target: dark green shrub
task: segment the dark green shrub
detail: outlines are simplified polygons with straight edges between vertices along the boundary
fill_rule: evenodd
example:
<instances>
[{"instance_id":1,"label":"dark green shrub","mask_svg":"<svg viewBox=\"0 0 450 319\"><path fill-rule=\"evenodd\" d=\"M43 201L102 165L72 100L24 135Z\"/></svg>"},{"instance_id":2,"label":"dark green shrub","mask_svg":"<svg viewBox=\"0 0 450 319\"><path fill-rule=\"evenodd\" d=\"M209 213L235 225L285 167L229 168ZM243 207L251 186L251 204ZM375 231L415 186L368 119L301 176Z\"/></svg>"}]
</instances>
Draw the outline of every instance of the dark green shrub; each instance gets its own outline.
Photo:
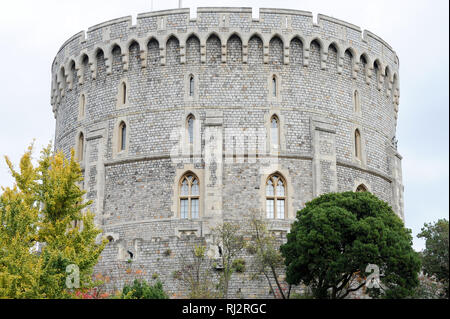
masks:
<instances>
[{"instance_id":1,"label":"dark green shrub","mask_svg":"<svg viewBox=\"0 0 450 319\"><path fill-rule=\"evenodd\" d=\"M158 280L153 286L144 281L140 281L135 279L132 286L124 285L121 296L122 299L169 299L168 295L164 292L163 288L162 283Z\"/></svg>"}]
</instances>

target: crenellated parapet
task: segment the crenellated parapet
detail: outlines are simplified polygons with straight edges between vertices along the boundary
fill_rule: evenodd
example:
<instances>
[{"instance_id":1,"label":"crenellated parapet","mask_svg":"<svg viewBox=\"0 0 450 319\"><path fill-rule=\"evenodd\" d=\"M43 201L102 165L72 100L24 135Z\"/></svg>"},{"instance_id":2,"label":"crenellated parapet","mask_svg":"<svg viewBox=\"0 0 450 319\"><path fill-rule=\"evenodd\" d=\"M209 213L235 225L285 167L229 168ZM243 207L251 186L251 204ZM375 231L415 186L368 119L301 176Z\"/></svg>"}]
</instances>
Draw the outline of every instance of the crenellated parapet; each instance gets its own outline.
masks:
<instances>
[{"instance_id":1,"label":"crenellated parapet","mask_svg":"<svg viewBox=\"0 0 450 319\"><path fill-rule=\"evenodd\" d=\"M302 48L302 67L310 66L310 51L313 42L320 46L320 69L325 70L330 67L329 49L333 48L337 53L336 73L343 74L345 53L351 55L351 72L353 79L357 77L358 72L363 72L368 85L372 83L371 78L376 76L377 90L384 90L387 97L391 98L397 113L400 95L398 70L399 62L396 53L385 41L367 30L362 31L359 27L340 20L319 14L315 23L310 12L281 9L259 9L259 19L252 18L252 8L197 8L197 18L190 19L190 9L178 9L138 14L136 25L133 25L131 16L116 19L99 24L76 34L64 43L54 60L52 67L52 80L51 103L55 112L61 99L75 84L82 85L87 71L94 81L98 73L97 55L102 54L108 76L112 73L113 51L119 49L124 73L129 70L130 48L134 45L138 45L140 64L142 68L148 67L149 42L157 43L159 56L159 64L164 67L167 63L167 44L170 39L176 39L179 46L179 62L182 66L187 63L186 58L189 53L187 43L189 38L196 37L200 44L200 60L202 64L207 64L207 53L208 39L214 35L220 40L220 63L224 64L228 62L227 47L230 37L238 36L242 45L242 64L247 64L249 53L249 40L257 36L262 43L263 59L262 63L268 64L272 40L277 37L282 43L282 65L289 65L292 59L291 46L292 41L300 41Z\"/></svg>"}]
</instances>

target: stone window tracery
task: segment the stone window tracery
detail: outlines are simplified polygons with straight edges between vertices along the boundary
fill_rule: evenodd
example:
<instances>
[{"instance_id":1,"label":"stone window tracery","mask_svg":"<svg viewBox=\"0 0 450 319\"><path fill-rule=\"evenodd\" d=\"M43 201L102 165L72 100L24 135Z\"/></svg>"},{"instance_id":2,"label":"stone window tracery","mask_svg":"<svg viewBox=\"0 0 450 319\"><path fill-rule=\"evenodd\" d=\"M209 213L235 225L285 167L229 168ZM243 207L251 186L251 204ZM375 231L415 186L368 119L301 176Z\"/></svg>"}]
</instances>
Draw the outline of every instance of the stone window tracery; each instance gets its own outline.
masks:
<instances>
[{"instance_id":1,"label":"stone window tracery","mask_svg":"<svg viewBox=\"0 0 450 319\"><path fill-rule=\"evenodd\" d=\"M189 218L194 219L199 218L200 212L200 185L197 176L190 172L181 177L179 188L180 208L180 218L185 219Z\"/></svg>"},{"instance_id":2,"label":"stone window tracery","mask_svg":"<svg viewBox=\"0 0 450 319\"><path fill-rule=\"evenodd\" d=\"M273 174L267 179L266 186L266 217L270 219L285 219L286 201L286 183L283 177L279 174Z\"/></svg>"}]
</instances>

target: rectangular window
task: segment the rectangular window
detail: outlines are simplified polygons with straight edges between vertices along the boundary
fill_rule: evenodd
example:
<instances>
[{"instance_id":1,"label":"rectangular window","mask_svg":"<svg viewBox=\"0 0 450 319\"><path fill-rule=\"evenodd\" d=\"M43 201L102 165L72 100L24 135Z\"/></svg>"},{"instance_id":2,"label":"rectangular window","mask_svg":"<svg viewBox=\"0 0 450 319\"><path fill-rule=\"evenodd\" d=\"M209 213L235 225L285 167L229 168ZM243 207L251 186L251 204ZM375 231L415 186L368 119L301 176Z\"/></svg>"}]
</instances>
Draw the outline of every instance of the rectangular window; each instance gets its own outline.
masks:
<instances>
[{"instance_id":1,"label":"rectangular window","mask_svg":"<svg viewBox=\"0 0 450 319\"><path fill-rule=\"evenodd\" d=\"M283 200L277 200L277 218L280 219L284 219L285 209L285 201Z\"/></svg>"},{"instance_id":2,"label":"rectangular window","mask_svg":"<svg viewBox=\"0 0 450 319\"><path fill-rule=\"evenodd\" d=\"M191 214L192 214L191 218L198 218L199 216L199 200L197 199L192 199L191 202Z\"/></svg>"},{"instance_id":3,"label":"rectangular window","mask_svg":"<svg viewBox=\"0 0 450 319\"><path fill-rule=\"evenodd\" d=\"M272 199L267 199L266 202L266 204L267 218L274 218L274 200Z\"/></svg>"},{"instance_id":4,"label":"rectangular window","mask_svg":"<svg viewBox=\"0 0 450 319\"><path fill-rule=\"evenodd\" d=\"M188 218L188 199L181 199L180 212L180 217L183 218Z\"/></svg>"}]
</instances>

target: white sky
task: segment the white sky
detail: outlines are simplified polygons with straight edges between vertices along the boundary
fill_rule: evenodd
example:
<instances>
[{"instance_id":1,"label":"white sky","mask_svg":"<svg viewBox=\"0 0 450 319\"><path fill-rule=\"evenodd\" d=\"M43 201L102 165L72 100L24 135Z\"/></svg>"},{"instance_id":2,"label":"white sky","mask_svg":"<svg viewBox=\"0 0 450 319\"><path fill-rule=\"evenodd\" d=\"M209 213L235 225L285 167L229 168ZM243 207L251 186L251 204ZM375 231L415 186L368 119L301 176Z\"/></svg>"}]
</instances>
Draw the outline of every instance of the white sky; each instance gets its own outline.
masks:
<instances>
[{"instance_id":1,"label":"white sky","mask_svg":"<svg viewBox=\"0 0 450 319\"><path fill-rule=\"evenodd\" d=\"M399 152L403 155L403 179L405 186L405 207L406 225L416 235L425 222L433 222L440 218L449 218L449 89L449 48L448 35L449 29L448 0L395 0L337 1L333 0L273 1L205 1L183 0L183 7L190 7L192 11L195 7L216 6L241 6L257 8L264 7L290 8L313 12L315 21L318 13L335 17L372 31L390 44L398 54L400 61L401 98L397 132ZM35 137L37 151L54 139L55 123L50 103L50 69L53 59L63 42L76 33L101 22L124 16L132 15L135 22L136 14L151 11L151 1L87 0L68 1L64 0L31 1L19 0L8 1L2 0L0 4L0 60L2 64L0 75L0 117L1 123L0 146L0 156L7 155L17 164L26 148ZM3 158L0 158L0 186L10 186L12 181ZM153 10L169 9L178 7L178 0L153 0ZM414 247L418 251L424 247L424 242L414 237Z\"/></svg>"}]
</instances>

